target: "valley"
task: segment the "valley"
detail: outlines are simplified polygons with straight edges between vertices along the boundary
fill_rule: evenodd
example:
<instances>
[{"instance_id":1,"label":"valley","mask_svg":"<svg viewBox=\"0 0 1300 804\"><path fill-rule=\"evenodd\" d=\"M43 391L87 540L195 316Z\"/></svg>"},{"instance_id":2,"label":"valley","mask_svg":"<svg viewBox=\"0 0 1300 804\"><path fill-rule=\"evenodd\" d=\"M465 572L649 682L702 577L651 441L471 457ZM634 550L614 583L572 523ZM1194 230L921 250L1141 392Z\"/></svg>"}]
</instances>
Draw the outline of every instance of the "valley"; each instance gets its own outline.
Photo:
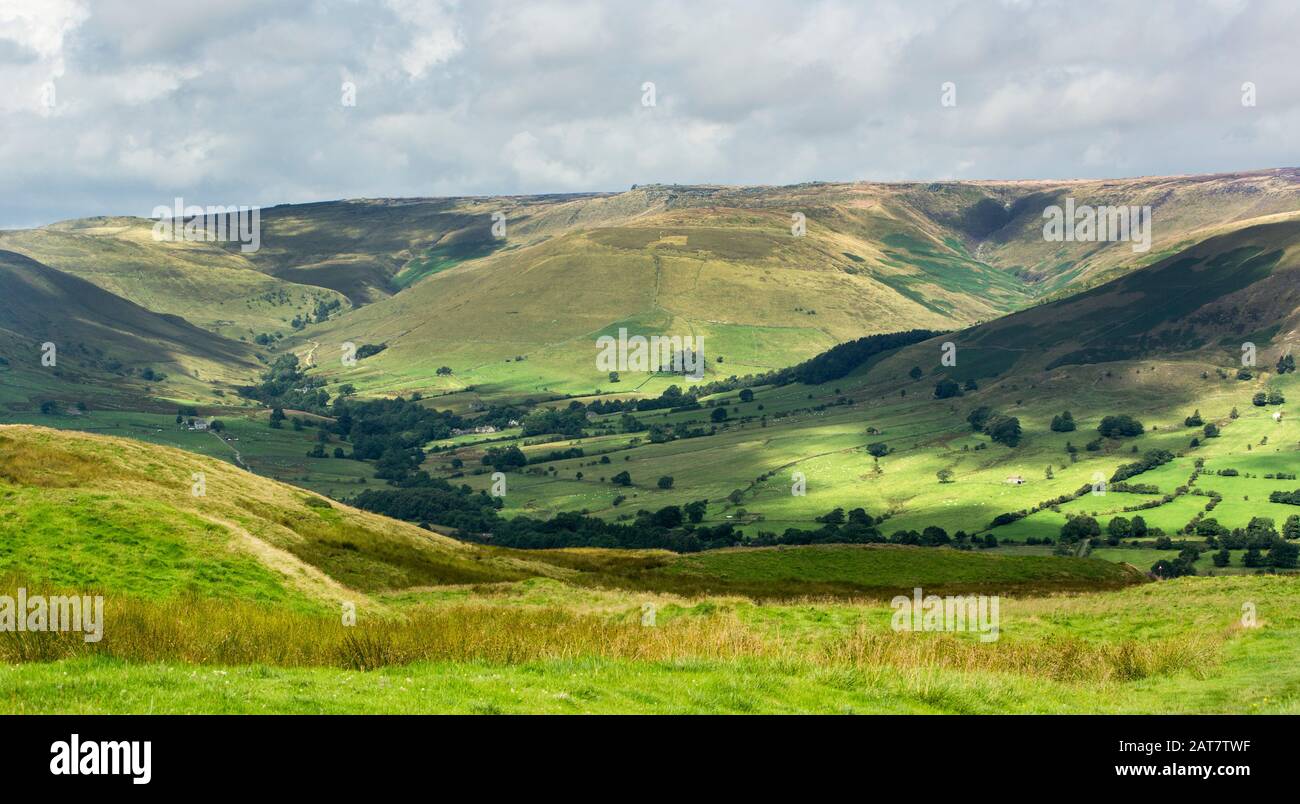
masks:
<instances>
[{"instance_id":1,"label":"valley","mask_svg":"<svg viewBox=\"0 0 1300 804\"><path fill-rule=\"evenodd\" d=\"M0 634L6 711L911 712L1294 712L1300 441L1293 352L1300 330L1300 175L1286 170L1097 181L805 184L786 187L640 186L626 192L491 198L349 200L264 209L261 251L244 255L232 244L153 242L144 219L95 218L0 234L0 571L12 586L105 593L109 634L100 645ZM1002 638L986 646L973 634L909 634L890 629L891 596L936 592L1002 597ZM1152 244L1045 241L1042 209L1064 199L1152 206ZM704 376L600 367L596 339L621 333L701 338Z\"/></svg>"}]
</instances>

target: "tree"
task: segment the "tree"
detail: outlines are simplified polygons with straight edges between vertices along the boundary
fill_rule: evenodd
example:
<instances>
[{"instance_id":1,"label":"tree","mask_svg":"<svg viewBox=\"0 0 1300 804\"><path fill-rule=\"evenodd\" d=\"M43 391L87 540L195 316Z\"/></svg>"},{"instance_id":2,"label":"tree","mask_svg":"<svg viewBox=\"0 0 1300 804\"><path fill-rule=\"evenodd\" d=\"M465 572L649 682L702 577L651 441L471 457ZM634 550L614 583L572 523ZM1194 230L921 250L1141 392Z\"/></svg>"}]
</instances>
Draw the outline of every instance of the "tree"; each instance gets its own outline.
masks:
<instances>
[{"instance_id":1,"label":"tree","mask_svg":"<svg viewBox=\"0 0 1300 804\"><path fill-rule=\"evenodd\" d=\"M628 471L622 471L614 476L610 481L616 485L625 486L632 486L632 481Z\"/></svg>"},{"instance_id":2,"label":"tree","mask_svg":"<svg viewBox=\"0 0 1300 804\"><path fill-rule=\"evenodd\" d=\"M1185 418L1184 424L1188 427L1201 427L1204 423L1198 408L1192 415Z\"/></svg>"},{"instance_id":3,"label":"tree","mask_svg":"<svg viewBox=\"0 0 1300 804\"><path fill-rule=\"evenodd\" d=\"M1144 432L1144 427L1139 421L1128 415L1111 415L1103 418L1098 428L1098 432L1105 438L1137 437Z\"/></svg>"},{"instance_id":4,"label":"tree","mask_svg":"<svg viewBox=\"0 0 1300 804\"><path fill-rule=\"evenodd\" d=\"M978 390L978 385L975 379L971 378L966 380L963 385L963 391L970 392Z\"/></svg>"},{"instance_id":5,"label":"tree","mask_svg":"<svg viewBox=\"0 0 1300 804\"><path fill-rule=\"evenodd\" d=\"M727 411L725 407L716 407L710 415L711 422L720 423L725 421L728 417Z\"/></svg>"},{"instance_id":6,"label":"tree","mask_svg":"<svg viewBox=\"0 0 1300 804\"><path fill-rule=\"evenodd\" d=\"M1259 407L1264 407L1267 403L1267 394L1263 392L1258 392L1252 396L1252 405Z\"/></svg>"},{"instance_id":7,"label":"tree","mask_svg":"<svg viewBox=\"0 0 1300 804\"><path fill-rule=\"evenodd\" d=\"M1144 538L1148 533L1148 528L1147 524L1142 516L1138 515L1133 518L1130 523L1130 531L1133 538Z\"/></svg>"},{"instance_id":8,"label":"tree","mask_svg":"<svg viewBox=\"0 0 1300 804\"><path fill-rule=\"evenodd\" d=\"M225 428L224 422L217 419L213 419L209 425L209 429L215 432L222 432Z\"/></svg>"},{"instance_id":9,"label":"tree","mask_svg":"<svg viewBox=\"0 0 1300 804\"><path fill-rule=\"evenodd\" d=\"M497 471L507 471L512 468L526 466L528 462L526 456L518 446L511 445L505 448L495 447L489 448L481 459L481 464L490 466Z\"/></svg>"},{"instance_id":10,"label":"tree","mask_svg":"<svg viewBox=\"0 0 1300 804\"><path fill-rule=\"evenodd\" d=\"M740 390L739 397L739 401L743 403L750 403L754 398L754 392L748 388Z\"/></svg>"},{"instance_id":11,"label":"tree","mask_svg":"<svg viewBox=\"0 0 1300 804\"><path fill-rule=\"evenodd\" d=\"M1074 543L1087 538L1100 535L1101 531L1100 525L1093 517L1084 515L1070 516L1060 530L1060 540L1065 543Z\"/></svg>"},{"instance_id":12,"label":"tree","mask_svg":"<svg viewBox=\"0 0 1300 804\"><path fill-rule=\"evenodd\" d=\"M924 375L922 370L919 366L915 366L909 370L909 376L914 380L918 380Z\"/></svg>"},{"instance_id":13,"label":"tree","mask_svg":"<svg viewBox=\"0 0 1300 804\"><path fill-rule=\"evenodd\" d=\"M832 525L842 525L846 520L845 513L843 507L838 507L825 514L814 519L820 523Z\"/></svg>"},{"instance_id":14,"label":"tree","mask_svg":"<svg viewBox=\"0 0 1300 804\"><path fill-rule=\"evenodd\" d=\"M937 383L933 394L935 399L943 399L957 397L963 395L960 386L954 381L950 379L944 379Z\"/></svg>"},{"instance_id":15,"label":"tree","mask_svg":"<svg viewBox=\"0 0 1300 804\"><path fill-rule=\"evenodd\" d=\"M58 401L47 400L40 403L40 412L44 415L54 415L58 414L60 409Z\"/></svg>"},{"instance_id":16,"label":"tree","mask_svg":"<svg viewBox=\"0 0 1300 804\"><path fill-rule=\"evenodd\" d=\"M888 454L890 449L885 442L877 442L866 445L868 453L874 457L882 457Z\"/></svg>"},{"instance_id":17,"label":"tree","mask_svg":"<svg viewBox=\"0 0 1300 804\"><path fill-rule=\"evenodd\" d=\"M1050 480L1054 479L1054 474L1052 466L1049 464L1046 468L1044 475L1045 479Z\"/></svg>"},{"instance_id":18,"label":"tree","mask_svg":"<svg viewBox=\"0 0 1300 804\"><path fill-rule=\"evenodd\" d=\"M1238 409L1234 406L1230 413L1230 418L1234 420L1239 418L1239 413Z\"/></svg>"},{"instance_id":19,"label":"tree","mask_svg":"<svg viewBox=\"0 0 1300 804\"><path fill-rule=\"evenodd\" d=\"M670 476L663 476L658 479L657 484L658 488L666 490L672 488L674 482L674 478Z\"/></svg>"},{"instance_id":20,"label":"tree","mask_svg":"<svg viewBox=\"0 0 1300 804\"><path fill-rule=\"evenodd\" d=\"M1212 559L1215 566L1221 568L1226 567L1230 564L1231 556L1230 552L1225 548L1213 554Z\"/></svg>"},{"instance_id":21,"label":"tree","mask_svg":"<svg viewBox=\"0 0 1300 804\"><path fill-rule=\"evenodd\" d=\"M608 374L608 379L610 383L616 383L620 382L620 374L616 371L610 371Z\"/></svg>"},{"instance_id":22,"label":"tree","mask_svg":"<svg viewBox=\"0 0 1300 804\"><path fill-rule=\"evenodd\" d=\"M453 374L453 370L447 366L441 366L435 372L437 376L449 376Z\"/></svg>"},{"instance_id":23,"label":"tree","mask_svg":"<svg viewBox=\"0 0 1300 804\"><path fill-rule=\"evenodd\" d=\"M1022 436L1022 432L1019 420L1015 417L999 417L988 425L987 432L992 440L1013 448L1017 446Z\"/></svg>"},{"instance_id":24,"label":"tree","mask_svg":"<svg viewBox=\"0 0 1300 804\"><path fill-rule=\"evenodd\" d=\"M967 416L967 420L973 430L979 432L983 432L989 420L995 415L993 410L989 407L985 406L981 406L971 411Z\"/></svg>"},{"instance_id":25,"label":"tree","mask_svg":"<svg viewBox=\"0 0 1300 804\"><path fill-rule=\"evenodd\" d=\"M1219 429L1215 423L1212 422L1205 425L1203 432L1206 439L1219 437L1220 433Z\"/></svg>"},{"instance_id":26,"label":"tree","mask_svg":"<svg viewBox=\"0 0 1300 804\"><path fill-rule=\"evenodd\" d=\"M952 481L953 477L953 472L949 469L944 468L938 471L936 475L940 483L948 483Z\"/></svg>"},{"instance_id":27,"label":"tree","mask_svg":"<svg viewBox=\"0 0 1300 804\"><path fill-rule=\"evenodd\" d=\"M1285 522L1283 527L1282 534L1283 538L1288 539L1300 539L1300 515L1291 515Z\"/></svg>"},{"instance_id":28,"label":"tree","mask_svg":"<svg viewBox=\"0 0 1300 804\"><path fill-rule=\"evenodd\" d=\"M1269 565L1278 568L1295 568L1300 557L1300 547L1291 542L1277 541L1270 550L1267 557Z\"/></svg>"},{"instance_id":29,"label":"tree","mask_svg":"<svg viewBox=\"0 0 1300 804\"><path fill-rule=\"evenodd\" d=\"M1132 534L1132 525L1129 519L1122 516L1115 516L1110 521L1107 528L1108 534L1116 539L1129 538Z\"/></svg>"},{"instance_id":30,"label":"tree","mask_svg":"<svg viewBox=\"0 0 1300 804\"><path fill-rule=\"evenodd\" d=\"M1250 547L1243 556L1243 566L1250 568L1256 568L1265 566L1265 558L1257 547Z\"/></svg>"},{"instance_id":31,"label":"tree","mask_svg":"<svg viewBox=\"0 0 1300 804\"><path fill-rule=\"evenodd\" d=\"M1179 577L1196 575L1196 571L1192 562L1183 556L1173 560L1161 559L1152 566L1151 573L1160 579L1170 579Z\"/></svg>"},{"instance_id":32,"label":"tree","mask_svg":"<svg viewBox=\"0 0 1300 804\"><path fill-rule=\"evenodd\" d=\"M1076 430L1076 424L1070 411L1066 410L1062 414L1053 417L1050 428L1053 432L1070 432Z\"/></svg>"},{"instance_id":33,"label":"tree","mask_svg":"<svg viewBox=\"0 0 1300 804\"><path fill-rule=\"evenodd\" d=\"M698 500L686 504L683 508L683 510L689 522L696 524L702 521L707 509L707 500Z\"/></svg>"},{"instance_id":34,"label":"tree","mask_svg":"<svg viewBox=\"0 0 1300 804\"><path fill-rule=\"evenodd\" d=\"M282 423L286 417L281 407L274 407L270 415L269 423L271 428L278 429L282 428Z\"/></svg>"}]
</instances>

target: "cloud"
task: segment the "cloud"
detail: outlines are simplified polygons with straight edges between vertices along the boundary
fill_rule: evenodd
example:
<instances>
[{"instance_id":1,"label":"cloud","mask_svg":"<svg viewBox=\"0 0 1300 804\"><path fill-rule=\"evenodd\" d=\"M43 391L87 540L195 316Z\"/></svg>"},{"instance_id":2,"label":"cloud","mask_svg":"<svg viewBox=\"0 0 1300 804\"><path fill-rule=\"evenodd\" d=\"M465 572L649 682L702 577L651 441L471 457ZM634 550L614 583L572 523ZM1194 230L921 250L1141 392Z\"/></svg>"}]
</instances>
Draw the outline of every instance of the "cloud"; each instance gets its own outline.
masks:
<instances>
[{"instance_id":1,"label":"cloud","mask_svg":"<svg viewBox=\"0 0 1300 804\"><path fill-rule=\"evenodd\" d=\"M1166 0L1095 3L862 0L548 0L536 3L313 0L195 2L182 8L162 0L11 0L0 6L0 165L0 227L95 214L143 214L178 195L198 203L270 204L356 196L526 193L623 189L634 183L783 183L813 180L1063 177L1208 172L1294 164L1293 127L1300 114L1293 31L1300 25L1300 9L1282 0L1238 0L1193 6ZM941 84L956 83L958 106L940 106ZM1242 82L1257 84L1258 106L1241 106ZM356 106L341 103L342 81L356 84ZM655 82L656 104L642 106L642 83Z\"/></svg>"}]
</instances>

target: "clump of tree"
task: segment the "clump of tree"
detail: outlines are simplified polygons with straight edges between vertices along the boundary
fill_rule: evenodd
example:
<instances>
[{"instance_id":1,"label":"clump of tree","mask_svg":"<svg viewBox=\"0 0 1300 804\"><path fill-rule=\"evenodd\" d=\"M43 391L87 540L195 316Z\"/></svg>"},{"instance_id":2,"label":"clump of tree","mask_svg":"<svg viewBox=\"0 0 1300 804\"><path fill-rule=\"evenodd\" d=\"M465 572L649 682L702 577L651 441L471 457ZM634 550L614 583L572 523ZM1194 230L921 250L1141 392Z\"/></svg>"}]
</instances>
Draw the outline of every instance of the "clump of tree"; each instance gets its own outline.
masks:
<instances>
[{"instance_id":1,"label":"clump of tree","mask_svg":"<svg viewBox=\"0 0 1300 804\"><path fill-rule=\"evenodd\" d=\"M798 382L809 384L818 384L843 377L877 355L932 338L940 333L918 329L902 332L871 335L838 345L794 367L777 372L771 378L776 385L783 385Z\"/></svg>"},{"instance_id":2,"label":"clump of tree","mask_svg":"<svg viewBox=\"0 0 1300 804\"><path fill-rule=\"evenodd\" d=\"M1098 427L1098 431L1103 437L1115 439L1127 437L1134 437L1142 435L1144 431L1144 427L1141 422L1126 414L1112 415L1104 417Z\"/></svg>"},{"instance_id":3,"label":"clump of tree","mask_svg":"<svg viewBox=\"0 0 1300 804\"><path fill-rule=\"evenodd\" d=\"M936 384L933 394L934 398L939 399L944 399L958 397L963 395L961 388L956 381L949 379L939 380Z\"/></svg>"},{"instance_id":4,"label":"clump of tree","mask_svg":"<svg viewBox=\"0 0 1300 804\"><path fill-rule=\"evenodd\" d=\"M1003 415L986 406L982 406L971 411L968 415L967 420L973 430L987 434L995 443L1001 443L1009 447L1017 447L1023 434L1018 418Z\"/></svg>"},{"instance_id":5,"label":"clump of tree","mask_svg":"<svg viewBox=\"0 0 1300 804\"><path fill-rule=\"evenodd\" d=\"M1066 410L1061 414L1053 417L1050 427L1053 432L1071 432L1076 430L1076 424L1070 411Z\"/></svg>"}]
</instances>

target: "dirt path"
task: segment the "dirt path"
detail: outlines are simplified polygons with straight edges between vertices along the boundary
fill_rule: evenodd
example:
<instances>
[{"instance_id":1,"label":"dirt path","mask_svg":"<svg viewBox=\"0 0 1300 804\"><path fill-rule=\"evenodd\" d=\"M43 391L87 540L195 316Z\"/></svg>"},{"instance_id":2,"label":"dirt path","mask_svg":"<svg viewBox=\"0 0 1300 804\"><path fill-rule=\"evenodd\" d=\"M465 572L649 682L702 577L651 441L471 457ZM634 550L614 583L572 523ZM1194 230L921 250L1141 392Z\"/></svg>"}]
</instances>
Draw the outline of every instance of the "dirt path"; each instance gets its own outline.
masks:
<instances>
[{"instance_id":1,"label":"dirt path","mask_svg":"<svg viewBox=\"0 0 1300 804\"><path fill-rule=\"evenodd\" d=\"M366 595L343 585L316 567L303 561L288 551L272 545L255 536L237 523L210 515L198 514L205 520L228 530L235 538L235 546L256 558L267 567L281 574L291 586L313 598L330 600L340 604L348 602L373 608L374 604Z\"/></svg>"},{"instance_id":2,"label":"dirt path","mask_svg":"<svg viewBox=\"0 0 1300 804\"><path fill-rule=\"evenodd\" d=\"M209 432L234 453L235 461L236 465L246 470L252 472L251 468L242 459L242 455L236 448L223 438L216 432L209 430Z\"/></svg>"}]
</instances>

